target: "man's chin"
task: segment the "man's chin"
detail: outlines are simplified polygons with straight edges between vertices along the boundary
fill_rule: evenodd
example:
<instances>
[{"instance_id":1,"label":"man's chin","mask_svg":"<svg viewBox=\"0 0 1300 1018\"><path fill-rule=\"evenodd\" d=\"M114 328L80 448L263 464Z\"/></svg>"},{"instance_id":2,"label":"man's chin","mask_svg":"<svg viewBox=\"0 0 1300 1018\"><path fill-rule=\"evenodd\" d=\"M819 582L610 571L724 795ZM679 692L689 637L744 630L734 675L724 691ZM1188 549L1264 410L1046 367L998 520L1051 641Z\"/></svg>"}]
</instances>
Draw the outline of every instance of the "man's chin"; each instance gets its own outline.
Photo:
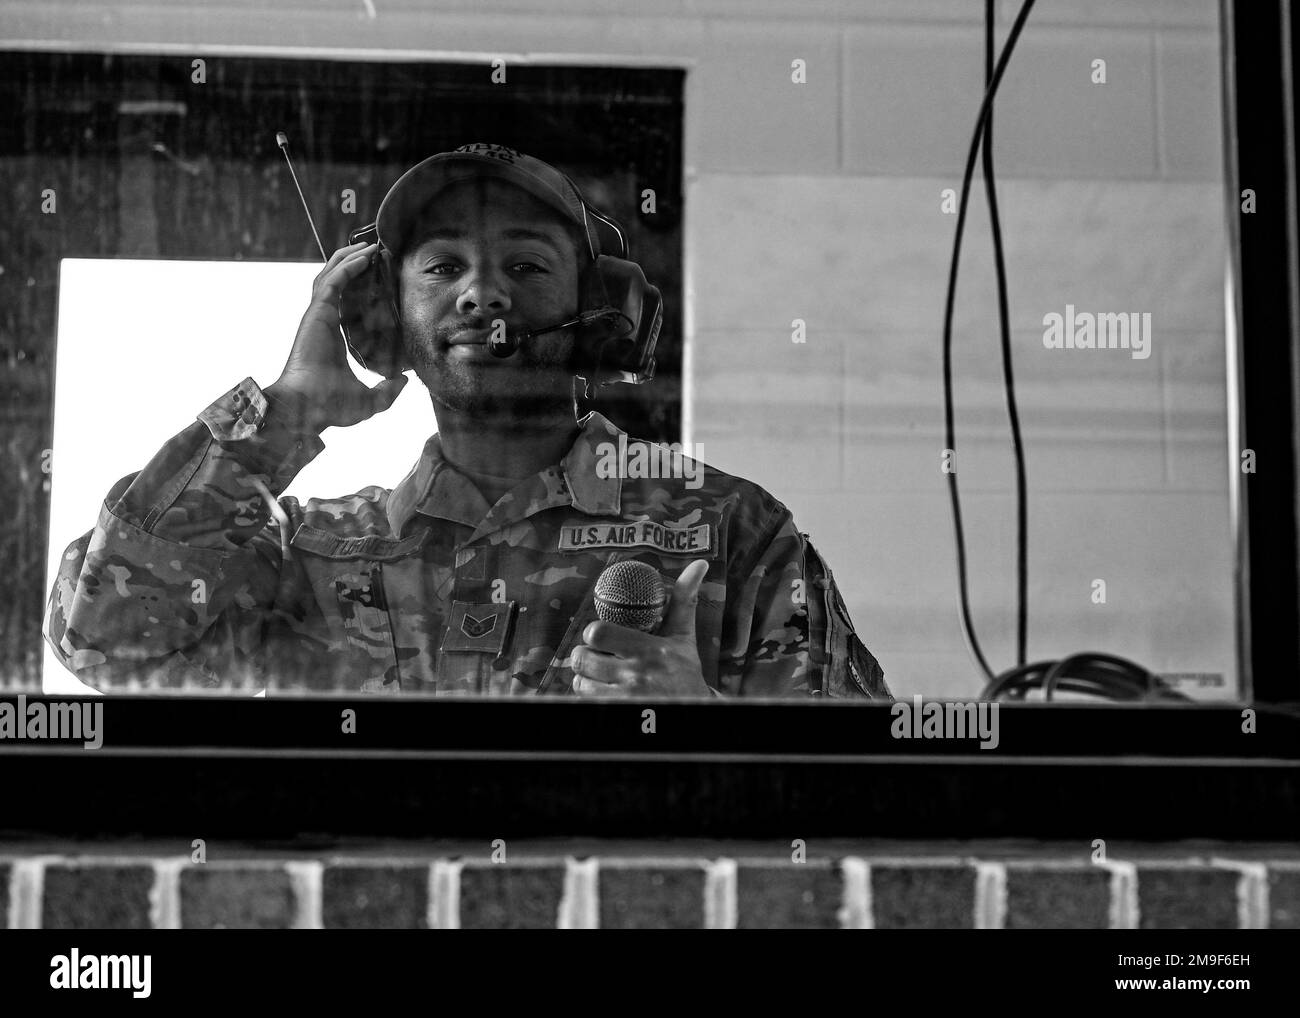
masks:
<instances>
[{"instance_id":1,"label":"man's chin","mask_svg":"<svg viewBox=\"0 0 1300 1018\"><path fill-rule=\"evenodd\" d=\"M469 361L453 354L430 362L417 360L413 368L436 404L451 410L473 416L502 417L523 420L569 412L571 401L572 373L564 369L536 367L524 372L508 370L511 365L488 354L489 361Z\"/></svg>"},{"instance_id":2,"label":"man's chin","mask_svg":"<svg viewBox=\"0 0 1300 1018\"><path fill-rule=\"evenodd\" d=\"M445 386L437 390L429 389L435 405L469 417L507 423L522 429L532 422L548 422L561 417L567 418L571 412L571 397L560 398L555 394L520 394L508 395L497 392L467 391Z\"/></svg>"}]
</instances>

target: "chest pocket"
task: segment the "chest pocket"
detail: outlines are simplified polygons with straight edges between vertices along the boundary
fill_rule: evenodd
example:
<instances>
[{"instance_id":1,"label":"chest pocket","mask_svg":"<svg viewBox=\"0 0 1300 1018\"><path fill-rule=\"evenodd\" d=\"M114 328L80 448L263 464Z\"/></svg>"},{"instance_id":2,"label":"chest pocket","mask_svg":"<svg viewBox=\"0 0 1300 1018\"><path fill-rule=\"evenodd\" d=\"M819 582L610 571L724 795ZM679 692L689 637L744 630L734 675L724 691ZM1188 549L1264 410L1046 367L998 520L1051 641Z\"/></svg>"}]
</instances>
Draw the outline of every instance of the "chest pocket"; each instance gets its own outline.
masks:
<instances>
[{"instance_id":1,"label":"chest pocket","mask_svg":"<svg viewBox=\"0 0 1300 1018\"><path fill-rule=\"evenodd\" d=\"M388 597L384 583L384 565L417 554L427 537L427 530L400 540L375 535L343 537L303 524L296 531L290 543L309 573L318 604L330 630L330 642L346 653L339 665L347 670L336 676L335 689L396 694L402 687Z\"/></svg>"}]
</instances>

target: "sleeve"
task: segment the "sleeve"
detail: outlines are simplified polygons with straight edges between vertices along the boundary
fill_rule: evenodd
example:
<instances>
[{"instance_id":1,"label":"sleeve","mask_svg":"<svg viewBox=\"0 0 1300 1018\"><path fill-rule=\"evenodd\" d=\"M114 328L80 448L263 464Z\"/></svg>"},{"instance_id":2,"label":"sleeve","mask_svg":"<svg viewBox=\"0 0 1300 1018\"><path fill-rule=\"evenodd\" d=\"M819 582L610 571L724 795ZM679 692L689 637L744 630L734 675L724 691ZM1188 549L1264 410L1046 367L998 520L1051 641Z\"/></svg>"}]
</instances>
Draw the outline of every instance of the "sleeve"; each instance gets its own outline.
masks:
<instances>
[{"instance_id":1,"label":"sleeve","mask_svg":"<svg viewBox=\"0 0 1300 1018\"><path fill-rule=\"evenodd\" d=\"M864 697L892 702L893 697L885 681L882 667L855 630L840 592L829 569L806 535L802 535L804 542L804 568L809 610L809 647L815 675L813 691L832 697Z\"/></svg>"},{"instance_id":2,"label":"sleeve","mask_svg":"<svg viewBox=\"0 0 1300 1018\"><path fill-rule=\"evenodd\" d=\"M799 532L787 510L779 511L766 529L769 538L760 544L761 551L734 581L739 594L729 606L725 629L733 635L720 663L720 684L724 692L747 697L782 697L816 695L892 700L881 667L856 634L829 570L804 534Z\"/></svg>"},{"instance_id":3,"label":"sleeve","mask_svg":"<svg viewBox=\"0 0 1300 1018\"><path fill-rule=\"evenodd\" d=\"M301 408L286 402L271 402L251 378L246 378L200 413L196 421L166 443L142 470L119 481L104 500L95 528L72 543L65 552L49 598L44 636L59 659L78 679L98 689L224 684L240 673L257 670L253 658L261 637L261 621L280 595L282 553L297 505L278 498L295 475L325 447L320 438L299 426Z\"/></svg>"}]
</instances>

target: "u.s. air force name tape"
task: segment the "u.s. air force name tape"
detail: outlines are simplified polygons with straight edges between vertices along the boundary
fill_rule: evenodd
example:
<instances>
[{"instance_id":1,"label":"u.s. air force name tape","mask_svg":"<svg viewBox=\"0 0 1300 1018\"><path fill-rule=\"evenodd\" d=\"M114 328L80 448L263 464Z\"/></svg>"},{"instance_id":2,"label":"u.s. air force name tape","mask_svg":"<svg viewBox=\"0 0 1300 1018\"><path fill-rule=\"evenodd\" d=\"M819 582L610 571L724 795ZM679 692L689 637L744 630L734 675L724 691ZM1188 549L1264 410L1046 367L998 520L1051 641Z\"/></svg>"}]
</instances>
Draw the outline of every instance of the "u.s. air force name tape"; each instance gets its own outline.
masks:
<instances>
[{"instance_id":1,"label":"u.s. air force name tape","mask_svg":"<svg viewBox=\"0 0 1300 1018\"><path fill-rule=\"evenodd\" d=\"M648 547L664 553L704 555L714 549L713 528L708 522L688 527L665 525L651 521L628 522L573 525L565 525L560 528L558 547L561 552L584 552L598 549Z\"/></svg>"}]
</instances>

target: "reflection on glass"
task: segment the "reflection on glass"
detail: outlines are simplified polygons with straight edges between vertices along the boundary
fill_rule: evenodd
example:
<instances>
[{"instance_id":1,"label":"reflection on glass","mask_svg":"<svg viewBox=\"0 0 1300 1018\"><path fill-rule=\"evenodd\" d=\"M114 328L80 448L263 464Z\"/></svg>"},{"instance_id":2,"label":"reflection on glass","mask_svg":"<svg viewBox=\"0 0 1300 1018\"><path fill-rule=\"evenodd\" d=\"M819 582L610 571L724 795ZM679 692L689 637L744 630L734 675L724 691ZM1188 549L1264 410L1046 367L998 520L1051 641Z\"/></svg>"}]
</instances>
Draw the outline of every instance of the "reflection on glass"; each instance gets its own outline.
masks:
<instances>
[{"instance_id":1,"label":"reflection on glass","mask_svg":"<svg viewBox=\"0 0 1300 1018\"><path fill-rule=\"evenodd\" d=\"M945 469L961 480L972 617L990 664L1000 672L1015 664L1015 491L987 210L979 177L971 194L954 329L957 449L945 449L939 360L954 200L982 79L980 26L949 26L963 60L922 32L849 60L833 96L783 83L762 94L765 115L810 131L803 162L766 149L737 126L730 143L750 161L728 160L721 109L748 108L743 80L694 96L671 131L649 122L599 129L613 138L660 132L629 159L553 139L578 130L602 99L652 93L650 78L608 80L534 67L546 94L559 99L533 135L486 110L357 183L373 152L344 151L362 122L351 87L320 87L318 148L298 166L328 250L375 216L402 170L466 142L519 144L476 150L484 170L408 177L378 225L387 255L373 266L368 248L333 261L313 322L299 329L320 264L279 156L227 153L225 182L182 131L145 174L122 174L115 200L125 209L117 249L63 250L59 279L44 689L125 688L440 694L975 698L987 687L963 642ZM994 145L1018 402L1028 477L1028 662L1062 660L1085 650L1137 662L1177 692L1199 700L1237 696L1223 299L1225 235L1218 29L1135 21L1106 28L1123 54L1098 72L1088 28L1067 23L1022 38L999 96ZM252 202L275 180L277 220L235 258L226 249L205 249L192 225L195 192ZM333 313L341 291L355 312L348 332L363 360L409 379L402 391L345 360ZM682 221L681 117L711 128L695 157ZM625 269L621 239L579 199L623 225L644 279ZM815 145L818 103L838 102L826 155ZM665 298L654 379L646 376L657 286ZM527 164L517 151L539 152L580 184ZM1058 674L1035 673L1064 697L1086 693ZM338 194L355 191L353 212L338 214ZM340 62L330 73L385 74Z\"/></svg>"}]
</instances>

